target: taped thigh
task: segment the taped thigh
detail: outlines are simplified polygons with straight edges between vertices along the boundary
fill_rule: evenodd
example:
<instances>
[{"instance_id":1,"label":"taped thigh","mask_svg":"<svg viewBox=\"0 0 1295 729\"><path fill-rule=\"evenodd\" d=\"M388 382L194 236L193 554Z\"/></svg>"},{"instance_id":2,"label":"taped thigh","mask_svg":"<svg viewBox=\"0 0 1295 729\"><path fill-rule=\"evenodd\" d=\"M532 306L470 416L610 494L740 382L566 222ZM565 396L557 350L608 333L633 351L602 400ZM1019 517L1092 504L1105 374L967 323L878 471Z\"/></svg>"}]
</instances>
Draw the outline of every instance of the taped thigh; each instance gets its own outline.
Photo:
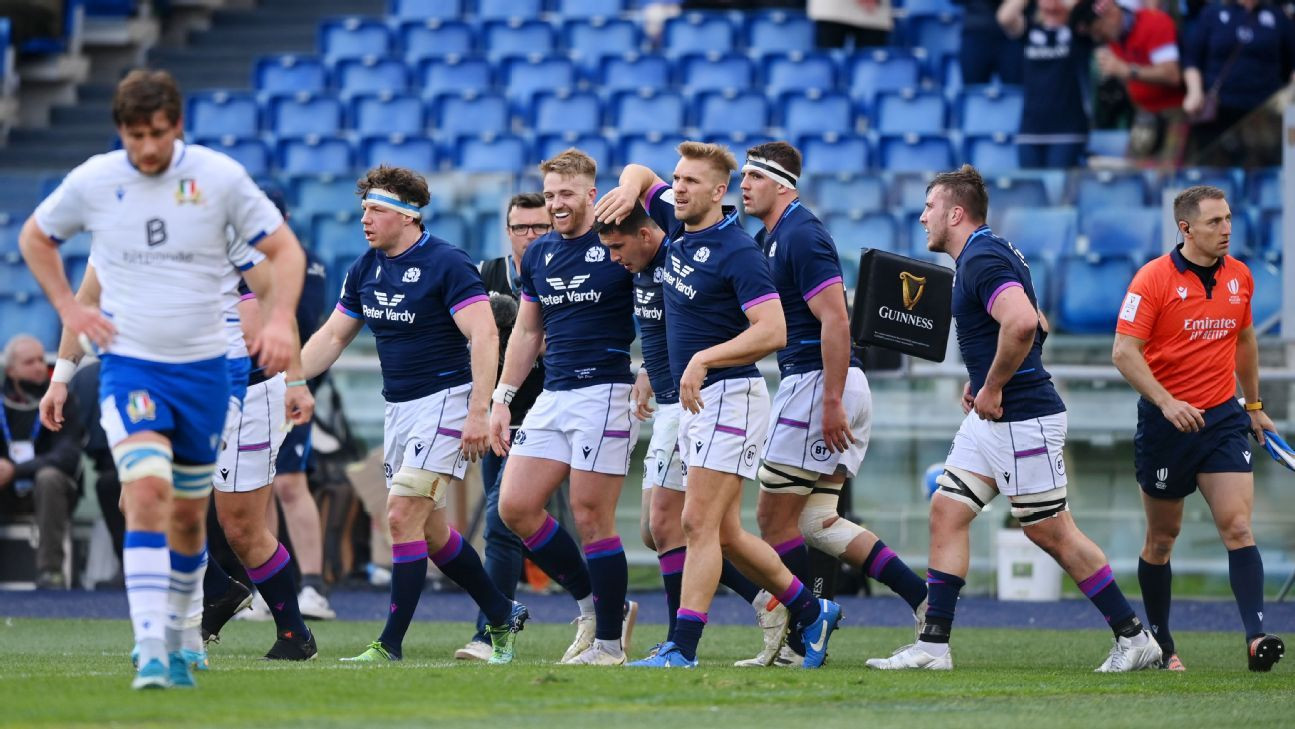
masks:
<instances>
[{"instance_id":1,"label":"taped thigh","mask_svg":"<svg viewBox=\"0 0 1295 729\"><path fill-rule=\"evenodd\" d=\"M449 484L453 479L448 475L407 466L403 466L391 477L391 491L392 495L431 499L437 509L445 507Z\"/></svg>"},{"instance_id":2,"label":"taped thigh","mask_svg":"<svg viewBox=\"0 0 1295 729\"><path fill-rule=\"evenodd\" d=\"M995 487L986 483L974 474L955 466L946 466L945 471L935 480L939 487L936 493L964 504L976 514L980 513L984 508L998 493Z\"/></svg>"},{"instance_id":3,"label":"taped thigh","mask_svg":"<svg viewBox=\"0 0 1295 729\"><path fill-rule=\"evenodd\" d=\"M173 454L169 444L150 441L134 441L121 443L114 447L112 451L120 482L126 484L145 478L160 478L169 484L173 482Z\"/></svg>"},{"instance_id":4,"label":"taped thigh","mask_svg":"<svg viewBox=\"0 0 1295 729\"><path fill-rule=\"evenodd\" d=\"M866 530L849 520L839 516L838 511L839 494L843 484L839 483L827 483L819 480L800 515L799 528L807 544L834 557L841 557L851 542ZM822 526L830 520L831 524L827 526Z\"/></svg>"},{"instance_id":5,"label":"taped thigh","mask_svg":"<svg viewBox=\"0 0 1295 729\"><path fill-rule=\"evenodd\" d=\"M794 494L806 496L812 493L822 474L793 466L763 461L758 469L757 476L762 491L779 494Z\"/></svg>"},{"instance_id":6,"label":"taped thigh","mask_svg":"<svg viewBox=\"0 0 1295 729\"><path fill-rule=\"evenodd\" d=\"M174 464L173 469L173 492L175 497L179 499L203 499L209 495L213 487L214 464L199 465L181 464Z\"/></svg>"},{"instance_id":7,"label":"taped thigh","mask_svg":"<svg viewBox=\"0 0 1295 729\"><path fill-rule=\"evenodd\" d=\"M1022 526L1028 526L1058 515L1068 510L1067 490L1065 486L1043 492L1010 497L1011 509L1012 516L1018 520Z\"/></svg>"}]
</instances>

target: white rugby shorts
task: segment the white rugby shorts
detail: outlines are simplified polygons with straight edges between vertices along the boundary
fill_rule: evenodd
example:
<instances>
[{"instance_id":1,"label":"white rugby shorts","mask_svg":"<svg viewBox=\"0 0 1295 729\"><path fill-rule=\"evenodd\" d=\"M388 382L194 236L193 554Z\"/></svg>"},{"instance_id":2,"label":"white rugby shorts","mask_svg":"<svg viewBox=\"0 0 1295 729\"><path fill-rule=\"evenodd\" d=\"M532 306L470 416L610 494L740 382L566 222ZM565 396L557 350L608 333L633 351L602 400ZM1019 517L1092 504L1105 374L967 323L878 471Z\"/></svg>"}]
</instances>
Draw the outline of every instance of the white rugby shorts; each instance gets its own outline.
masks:
<instances>
[{"instance_id":1,"label":"white rugby shorts","mask_svg":"<svg viewBox=\"0 0 1295 729\"><path fill-rule=\"evenodd\" d=\"M643 490L649 490L655 487L661 487L677 491L685 491L681 460L679 456L678 443L678 435L682 411L682 407L678 402L670 404L660 405L652 419L652 432L647 454L644 460Z\"/></svg>"},{"instance_id":2,"label":"white rugby shorts","mask_svg":"<svg viewBox=\"0 0 1295 729\"><path fill-rule=\"evenodd\" d=\"M700 468L736 474L745 479L754 478L759 466L759 451L768 422L770 402L763 377L721 379L703 388L700 394L704 408L698 413L682 411L678 442L685 464L684 476L686 481L687 469Z\"/></svg>"},{"instance_id":3,"label":"white rugby shorts","mask_svg":"<svg viewBox=\"0 0 1295 729\"><path fill-rule=\"evenodd\" d=\"M854 476L863 460L870 440L872 399L868 382L863 370L851 366L847 372L842 402L855 442L846 452L833 452L827 448L822 431L823 405L823 370L790 375L783 379L773 400L762 458L765 462L792 466L827 475L836 474L838 467L844 467L850 476Z\"/></svg>"},{"instance_id":4,"label":"white rugby shorts","mask_svg":"<svg viewBox=\"0 0 1295 729\"><path fill-rule=\"evenodd\" d=\"M628 474L630 458L637 440L639 421L631 415L630 383L607 383L569 390L543 390L513 436L510 454L554 460L567 464L573 469L622 476Z\"/></svg>"},{"instance_id":5,"label":"white rugby shorts","mask_svg":"<svg viewBox=\"0 0 1295 729\"><path fill-rule=\"evenodd\" d=\"M976 474L993 477L999 492L1008 497L1045 492L1065 486L1067 482L1063 454L1068 425L1067 412L1012 422L999 422L983 420L973 411L967 414L955 436L945 465L959 468Z\"/></svg>"},{"instance_id":6,"label":"white rugby shorts","mask_svg":"<svg viewBox=\"0 0 1295 729\"><path fill-rule=\"evenodd\" d=\"M386 404L384 415L384 472L387 488L391 489L392 476L405 465L458 479L463 478L468 464L462 453L462 432L467 416L472 385L467 383L441 390L415 400Z\"/></svg>"},{"instance_id":7,"label":"white rugby shorts","mask_svg":"<svg viewBox=\"0 0 1295 729\"><path fill-rule=\"evenodd\" d=\"M247 387L241 408L234 407L232 399L221 442L212 486L218 491L226 493L240 493L254 491L272 483L276 473L276 462L279 449L287 434L284 402L286 390L284 373L280 373L270 379Z\"/></svg>"}]
</instances>

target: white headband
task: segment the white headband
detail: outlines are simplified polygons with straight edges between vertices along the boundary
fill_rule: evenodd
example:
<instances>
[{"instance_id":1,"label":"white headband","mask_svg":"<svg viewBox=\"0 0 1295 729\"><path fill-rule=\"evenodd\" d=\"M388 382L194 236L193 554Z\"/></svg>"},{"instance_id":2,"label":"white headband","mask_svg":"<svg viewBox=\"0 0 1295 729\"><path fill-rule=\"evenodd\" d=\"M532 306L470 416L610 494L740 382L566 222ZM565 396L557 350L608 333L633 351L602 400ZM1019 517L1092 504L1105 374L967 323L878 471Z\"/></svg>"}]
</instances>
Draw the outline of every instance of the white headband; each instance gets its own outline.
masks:
<instances>
[{"instance_id":1,"label":"white headband","mask_svg":"<svg viewBox=\"0 0 1295 729\"><path fill-rule=\"evenodd\" d=\"M792 189L796 189L797 176L775 161L752 156L749 156L742 170L743 172L754 171L768 177L782 186Z\"/></svg>"},{"instance_id":2,"label":"white headband","mask_svg":"<svg viewBox=\"0 0 1295 729\"><path fill-rule=\"evenodd\" d=\"M375 205L385 207L417 220L421 220L421 212L417 206L403 201L395 193L375 187L367 192L363 200L364 205Z\"/></svg>"}]
</instances>

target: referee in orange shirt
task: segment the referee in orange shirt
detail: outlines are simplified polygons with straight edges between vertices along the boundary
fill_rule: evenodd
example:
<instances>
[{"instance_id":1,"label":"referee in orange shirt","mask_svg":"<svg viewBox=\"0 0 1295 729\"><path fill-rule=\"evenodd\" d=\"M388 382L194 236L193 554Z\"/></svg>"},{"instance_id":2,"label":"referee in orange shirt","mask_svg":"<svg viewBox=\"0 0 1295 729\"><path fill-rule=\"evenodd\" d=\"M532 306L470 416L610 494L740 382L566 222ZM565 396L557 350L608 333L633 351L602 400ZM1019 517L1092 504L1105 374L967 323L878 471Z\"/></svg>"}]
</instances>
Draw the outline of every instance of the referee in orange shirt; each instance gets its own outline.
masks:
<instances>
[{"instance_id":1,"label":"referee in orange shirt","mask_svg":"<svg viewBox=\"0 0 1295 729\"><path fill-rule=\"evenodd\" d=\"M1251 530L1253 489L1251 433L1261 443L1274 424L1263 411L1259 394L1258 351L1251 310L1253 280L1248 267L1228 254L1232 215L1222 189L1195 185L1175 197L1173 212L1184 241L1175 250L1146 264L1132 281L1119 313L1112 361L1140 395L1134 459L1148 525L1138 573L1149 625L1164 651L1163 669L1183 670L1168 625L1171 597L1170 554L1181 527L1184 499L1199 487L1229 555L1230 582L1245 627L1249 669L1266 672L1284 655L1283 641L1263 631L1263 564ZM1244 407L1234 398L1238 379L1246 402Z\"/></svg>"}]
</instances>

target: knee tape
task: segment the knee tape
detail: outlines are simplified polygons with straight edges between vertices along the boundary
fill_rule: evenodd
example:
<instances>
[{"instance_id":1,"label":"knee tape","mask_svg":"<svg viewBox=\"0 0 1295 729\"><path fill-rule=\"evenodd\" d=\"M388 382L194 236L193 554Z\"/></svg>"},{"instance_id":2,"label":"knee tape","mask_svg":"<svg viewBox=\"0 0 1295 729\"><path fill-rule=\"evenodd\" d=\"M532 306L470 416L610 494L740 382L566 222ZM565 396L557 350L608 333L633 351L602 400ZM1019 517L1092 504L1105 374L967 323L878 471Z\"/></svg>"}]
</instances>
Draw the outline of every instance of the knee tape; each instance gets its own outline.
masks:
<instances>
[{"instance_id":1,"label":"knee tape","mask_svg":"<svg viewBox=\"0 0 1295 729\"><path fill-rule=\"evenodd\" d=\"M991 485L986 483L972 473L956 467L946 467L943 473L935 480L939 487L936 493L964 504L970 508L975 514L979 514L984 508L997 494L997 490Z\"/></svg>"},{"instance_id":2,"label":"knee tape","mask_svg":"<svg viewBox=\"0 0 1295 729\"><path fill-rule=\"evenodd\" d=\"M392 476L391 494L400 496L417 497L431 499L437 508L443 507L446 500L449 482L453 479L446 475L430 471L404 466Z\"/></svg>"},{"instance_id":3,"label":"knee tape","mask_svg":"<svg viewBox=\"0 0 1295 729\"><path fill-rule=\"evenodd\" d=\"M200 466L175 464L173 468L173 493L176 498L187 499L203 499L209 495L213 487L214 464Z\"/></svg>"},{"instance_id":4,"label":"knee tape","mask_svg":"<svg viewBox=\"0 0 1295 729\"><path fill-rule=\"evenodd\" d=\"M837 490L829 491L817 491L810 496L800 516L799 526L807 545L838 558L843 554L851 541L866 531L860 526L844 518L840 518L837 511L840 484L834 484ZM829 526L823 527L824 523L832 519L836 519Z\"/></svg>"},{"instance_id":5,"label":"knee tape","mask_svg":"<svg viewBox=\"0 0 1295 729\"><path fill-rule=\"evenodd\" d=\"M804 495L809 495L821 474L796 467L782 464L774 464L764 461L758 469L757 476L760 482L761 490L773 493L780 493Z\"/></svg>"},{"instance_id":6,"label":"knee tape","mask_svg":"<svg viewBox=\"0 0 1295 729\"><path fill-rule=\"evenodd\" d=\"M172 484L173 456L169 444L152 442L129 442L120 444L112 449L113 456L120 482L124 485L145 478L158 478Z\"/></svg>"},{"instance_id":7,"label":"knee tape","mask_svg":"<svg viewBox=\"0 0 1295 729\"><path fill-rule=\"evenodd\" d=\"M1028 526L1058 515L1068 510L1067 490L1065 486L1039 493L1011 497L1011 514L1024 526Z\"/></svg>"}]
</instances>

